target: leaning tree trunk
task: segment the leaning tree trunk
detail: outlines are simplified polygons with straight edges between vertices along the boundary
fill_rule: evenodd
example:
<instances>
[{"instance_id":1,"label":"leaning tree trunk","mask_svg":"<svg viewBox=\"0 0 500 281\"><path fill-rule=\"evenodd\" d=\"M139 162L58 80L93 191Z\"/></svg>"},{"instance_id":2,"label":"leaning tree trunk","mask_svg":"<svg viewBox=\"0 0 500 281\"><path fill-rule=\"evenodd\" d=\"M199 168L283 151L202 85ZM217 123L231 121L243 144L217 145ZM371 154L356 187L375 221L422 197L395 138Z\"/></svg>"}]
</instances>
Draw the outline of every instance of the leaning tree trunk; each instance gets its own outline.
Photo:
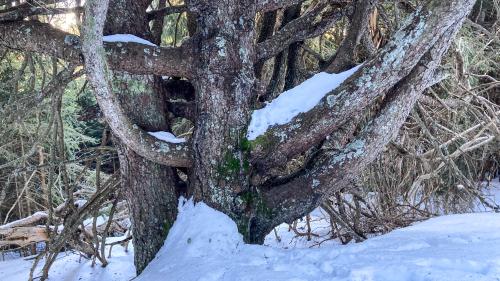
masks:
<instances>
[{"instance_id":1,"label":"leaning tree trunk","mask_svg":"<svg viewBox=\"0 0 500 281\"><path fill-rule=\"evenodd\" d=\"M122 186L131 214L134 250L134 260L137 273L141 272L154 257L163 244L168 231L176 217L177 210L176 179L174 169L150 161L139 155L115 138L119 148L119 155ZM113 76L113 89L119 97L122 107L130 120L146 131L168 131L168 122L165 110L165 103L161 87L161 78L153 75L132 75L125 72L114 71ZM142 1L128 0L126 1L111 1L104 30L104 35L113 34L132 34L142 38L151 38L147 20L139 17L146 11L149 1Z\"/></svg>"}]
</instances>

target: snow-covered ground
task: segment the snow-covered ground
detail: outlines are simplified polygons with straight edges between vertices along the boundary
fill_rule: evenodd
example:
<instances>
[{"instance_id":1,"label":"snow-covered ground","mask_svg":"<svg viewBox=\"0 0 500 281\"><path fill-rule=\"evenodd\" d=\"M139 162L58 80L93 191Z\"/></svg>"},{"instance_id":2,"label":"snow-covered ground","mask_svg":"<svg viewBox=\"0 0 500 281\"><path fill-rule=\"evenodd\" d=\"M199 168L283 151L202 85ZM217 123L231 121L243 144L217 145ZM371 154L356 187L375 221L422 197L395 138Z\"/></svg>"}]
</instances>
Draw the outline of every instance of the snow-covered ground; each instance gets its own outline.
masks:
<instances>
[{"instance_id":1,"label":"snow-covered ground","mask_svg":"<svg viewBox=\"0 0 500 281\"><path fill-rule=\"evenodd\" d=\"M60 281L121 281L130 280L135 277L135 268L133 262L133 250L132 243L129 244L127 253L123 247L116 245L113 247L109 265L105 268L101 267L98 261L94 267L91 267L92 261L84 258L73 252L66 252L59 255L49 271L49 280ZM26 260L22 258L12 259L4 261L0 261L0 281L27 281L33 260ZM43 265L43 259L39 264L35 272L34 277L39 276ZM124 239L125 237L119 237L115 238L107 238L106 243ZM108 253L108 247L106 254Z\"/></svg>"},{"instance_id":2,"label":"snow-covered ground","mask_svg":"<svg viewBox=\"0 0 500 281\"><path fill-rule=\"evenodd\" d=\"M318 239L307 241L305 237L298 238L283 225L278 228L279 243L272 232L267 238L264 246L245 244L234 223L230 218L203 203L195 204L190 200L179 206L179 215L162 249L141 275L134 279L133 251L125 252L121 246L115 246L108 267L102 268L98 265L92 268L90 262L73 253L62 254L52 267L50 274L51 280L82 281L132 280L143 281L170 280L222 281L237 280L247 281L286 280L334 281L338 280L389 281L433 281L500 280L500 214L489 212L444 216L438 217L355 244L340 245L332 239L317 247ZM0 280L19 281L27 279L31 261L16 259L0 262ZM322 215L318 209L311 216L313 233L328 233L328 222L319 219ZM500 184L488 188L491 200L500 201Z\"/></svg>"},{"instance_id":3,"label":"snow-covered ground","mask_svg":"<svg viewBox=\"0 0 500 281\"><path fill-rule=\"evenodd\" d=\"M465 214L439 217L356 244L351 244L344 246L324 246L320 248L290 249L244 244L236 226L228 217L202 203L194 205L189 200L185 205L180 207L180 214L169 235L164 246L153 261L136 280L146 281L153 280L246 280L319 280L427 280L475 280L500 280L500 214L490 213Z\"/></svg>"},{"instance_id":4,"label":"snow-covered ground","mask_svg":"<svg viewBox=\"0 0 500 281\"><path fill-rule=\"evenodd\" d=\"M489 182L483 182L482 185L483 194L485 195L485 201L491 205L496 207L496 205L500 206L500 180L498 177ZM487 207L479 200L478 199L475 205L476 205L474 209L475 212L488 212L492 211L491 209Z\"/></svg>"}]
</instances>

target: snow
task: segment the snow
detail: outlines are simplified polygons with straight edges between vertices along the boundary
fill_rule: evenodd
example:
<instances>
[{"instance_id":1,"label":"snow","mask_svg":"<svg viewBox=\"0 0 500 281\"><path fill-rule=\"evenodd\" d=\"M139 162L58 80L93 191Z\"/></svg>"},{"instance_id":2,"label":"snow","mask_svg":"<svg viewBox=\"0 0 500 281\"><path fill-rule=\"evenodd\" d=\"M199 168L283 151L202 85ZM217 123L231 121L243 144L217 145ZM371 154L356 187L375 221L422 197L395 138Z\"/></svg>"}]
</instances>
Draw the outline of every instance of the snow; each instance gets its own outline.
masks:
<instances>
[{"instance_id":1,"label":"snow","mask_svg":"<svg viewBox=\"0 0 500 281\"><path fill-rule=\"evenodd\" d=\"M325 281L448 281L487 281L500 280L500 214L489 212L441 216L358 243L341 245L330 239L317 248L319 240L306 241L305 237L297 238L287 231L287 225L278 226L278 231L281 241L276 241L273 231L265 240L265 245L253 245L245 244L234 222L227 216L203 203L194 204L192 200L180 200L178 217L171 229L164 245L155 258L135 281L177 280L218 281L234 280L243 281L304 280ZM90 262L71 252L62 253L50 270L50 280L83 281L131 280L135 275L132 250L126 253L122 247L116 245L107 268L101 268L98 263L93 269ZM0 261L0 280L18 281L27 280L31 262L20 259ZM318 207L311 215L311 225L315 233L328 233L328 223L321 219L324 215Z\"/></svg>"},{"instance_id":2,"label":"snow","mask_svg":"<svg viewBox=\"0 0 500 281\"><path fill-rule=\"evenodd\" d=\"M158 46L149 41L134 35L130 34L113 34L115 35L111 35L103 36L103 41L106 42L131 42L156 47Z\"/></svg>"},{"instance_id":3,"label":"snow","mask_svg":"<svg viewBox=\"0 0 500 281\"><path fill-rule=\"evenodd\" d=\"M500 205L500 178L497 177L489 182L482 182L482 190L485 198L484 198L486 202L495 207ZM478 199L475 203L474 213L475 212L489 212L493 211L492 209L486 206L479 200Z\"/></svg>"},{"instance_id":4,"label":"snow","mask_svg":"<svg viewBox=\"0 0 500 281\"><path fill-rule=\"evenodd\" d=\"M169 132L159 131L155 132L148 132L148 134L149 134L160 140L171 143L182 143L186 141L184 138L177 138L176 136Z\"/></svg>"},{"instance_id":5,"label":"snow","mask_svg":"<svg viewBox=\"0 0 500 281\"><path fill-rule=\"evenodd\" d=\"M319 207L310 213L310 221L311 233L317 234L311 236L309 241L307 236L299 236L290 230L289 224L283 223L275 228L276 234L272 232L265 237L264 245L274 247L286 249L293 248L309 248L320 247L341 246L340 242L335 239L330 239L331 226L330 223L330 218L326 212ZM296 229L303 234L307 232L307 226L305 217L297 222Z\"/></svg>"},{"instance_id":6,"label":"snow","mask_svg":"<svg viewBox=\"0 0 500 281\"><path fill-rule=\"evenodd\" d=\"M60 253L51 268L49 274L49 280L68 281L117 281L130 280L136 276L133 261L134 254L132 248L132 243L130 243L128 252L122 247L118 245L113 246L111 258L108 258L109 264L106 268L101 267L98 261L94 267L91 267L92 261L78 255L72 252L66 252ZM21 258L2 261L0 260L0 280L11 281L27 281L33 260L26 260ZM34 277L41 276L41 270L43 266L44 260L42 260L35 271ZM106 239L106 243L110 243L114 241L122 240L126 237L115 237ZM109 252L109 245L106 250L106 256Z\"/></svg>"},{"instance_id":7,"label":"snow","mask_svg":"<svg viewBox=\"0 0 500 281\"><path fill-rule=\"evenodd\" d=\"M230 218L202 203L195 204L190 200L179 207L179 215L169 234L165 244L156 257L136 280L140 281L161 280L202 280L207 281L242 280L246 281L257 280L330 280L399 280L426 281L437 280L441 281L450 280L497 280L500 275L500 215L493 213L483 213L442 216L359 243L340 246L302 249L298 248L290 249L245 244L234 223Z\"/></svg>"},{"instance_id":8,"label":"snow","mask_svg":"<svg viewBox=\"0 0 500 281\"><path fill-rule=\"evenodd\" d=\"M281 94L275 99L269 103L263 108L253 112L248 131L247 139L254 140L259 136L265 133L269 127L276 125L280 125L288 123L296 116L301 113L311 110L324 96L338 87L344 81L359 69L361 65L337 74L330 74L325 72L321 72L313 76L299 85Z\"/></svg>"}]
</instances>

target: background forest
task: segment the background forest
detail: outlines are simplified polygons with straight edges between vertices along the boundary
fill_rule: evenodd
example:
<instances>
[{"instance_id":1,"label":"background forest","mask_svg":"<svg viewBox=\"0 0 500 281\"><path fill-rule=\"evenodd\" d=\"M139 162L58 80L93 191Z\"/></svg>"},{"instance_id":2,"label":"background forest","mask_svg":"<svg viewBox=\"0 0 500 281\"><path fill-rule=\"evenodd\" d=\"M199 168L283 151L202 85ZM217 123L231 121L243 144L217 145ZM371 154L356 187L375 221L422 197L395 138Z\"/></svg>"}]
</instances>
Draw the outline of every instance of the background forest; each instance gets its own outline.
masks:
<instances>
[{"instance_id":1,"label":"background forest","mask_svg":"<svg viewBox=\"0 0 500 281\"><path fill-rule=\"evenodd\" d=\"M127 206L121 195L117 155L112 136L103 119L81 67L47 56L3 48L0 43L0 251L3 255L29 255L43 253L51 243L66 242L67 246L103 263L107 263L104 245L127 243L131 238ZM500 161L500 22L500 0L479 0L456 38L443 63L447 78L427 91L403 126L396 141L391 142L383 154L347 189L342 190L322 205L322 213L329 224L328 230L317 233L310 227L311 215L291 224L288 231L295 236L320 243L334 238L343 243L356 242L435 216L476 211L480 209L500 211L489 193L488 182L498 180ZM317 37L293 44L278 56L259 66L267 83L262 86L267 99L296 86L309 77L330 60L346 35L350 19L346 17L325 33ZM362 38L362 44L355 50L359 64L380 48L421 1L387 1L380 2L370 16L369 24L371 38ZM189 34L189 19L185 12L165 15L161 46L178 46ZM259 40L264 40L270 31L263 30L271 21L275 30L301 14L311 0L301 7L295 6L260 15L257 21L262 25ZM63 14L39 15L33 17L78 35L82 20L66 9ZM76 211L70 226L75 232L53 231L66 216L64 205L68 198L74 198ZM174 135L190 138L194 126L188 119L175 118L172 125ZM151 9L183 5L182 1L155 0ZM0 1L0 21L8 20L7 11L14 1ZM22 227L26 239L9 239L13 226ZM81 7L81 2L58 3L56 8ZM298 157L288 167L291 171L305 159ZM112 236L125 236L123 240L110 243L105 239ZM370 112L363 118L370 119Z\"/></svg>"}]
</instances>

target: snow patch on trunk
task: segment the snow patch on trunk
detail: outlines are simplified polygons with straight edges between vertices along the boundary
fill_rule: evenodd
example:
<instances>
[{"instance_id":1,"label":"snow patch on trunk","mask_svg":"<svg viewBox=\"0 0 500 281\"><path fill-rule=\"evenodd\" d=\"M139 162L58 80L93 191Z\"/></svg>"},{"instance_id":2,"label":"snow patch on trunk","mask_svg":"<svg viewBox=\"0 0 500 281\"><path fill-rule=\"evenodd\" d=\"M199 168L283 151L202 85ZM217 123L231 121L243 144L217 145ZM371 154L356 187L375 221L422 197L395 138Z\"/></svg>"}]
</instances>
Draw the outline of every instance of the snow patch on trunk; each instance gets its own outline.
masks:
<instances>
[{"instance_id":1,"label":"snow patch on trunk","mask_svg":"<svg viewBox=\"0 0 500 281\"><path fill-rule=\"evenodd\" d=\"M277 125L282 125L290 122L293 118L299 114L310 110L319 103L323 97L335 89L360 68L361 64L347 71L336 74L330 74L325 72L321 72L313 76L299 85L281 94L275 99L269 103L263 108L253 112L247 135L249 140L254 140L259 136L265 133L270 126Z\"/></svg>"},{"instance_id":2,"label":"snow patch on trunk","mask_svg":"<svg viewBox=\"0 0 500 281\"><path fill-rule=\"evenodd\" d=\"M148 132L150 135L160 140L171 143L182 143L186 141L185 138L177 138L176 136L169 132L159 131L155 132Z\"/></svg>"},{"instance_id":3,"label":"snow patch on trunk","mask_svg":"<svg viewBox=\"0 0 500 281\"><path fill-rule=\"evenodd\" d=\"M149 41L134 35L130 34L113 34L115 35L111 35L103 36L103 41L106 42L126 42L126 43L130 42L157 47L157 45Z\"/></svg>"}]
</instances>

